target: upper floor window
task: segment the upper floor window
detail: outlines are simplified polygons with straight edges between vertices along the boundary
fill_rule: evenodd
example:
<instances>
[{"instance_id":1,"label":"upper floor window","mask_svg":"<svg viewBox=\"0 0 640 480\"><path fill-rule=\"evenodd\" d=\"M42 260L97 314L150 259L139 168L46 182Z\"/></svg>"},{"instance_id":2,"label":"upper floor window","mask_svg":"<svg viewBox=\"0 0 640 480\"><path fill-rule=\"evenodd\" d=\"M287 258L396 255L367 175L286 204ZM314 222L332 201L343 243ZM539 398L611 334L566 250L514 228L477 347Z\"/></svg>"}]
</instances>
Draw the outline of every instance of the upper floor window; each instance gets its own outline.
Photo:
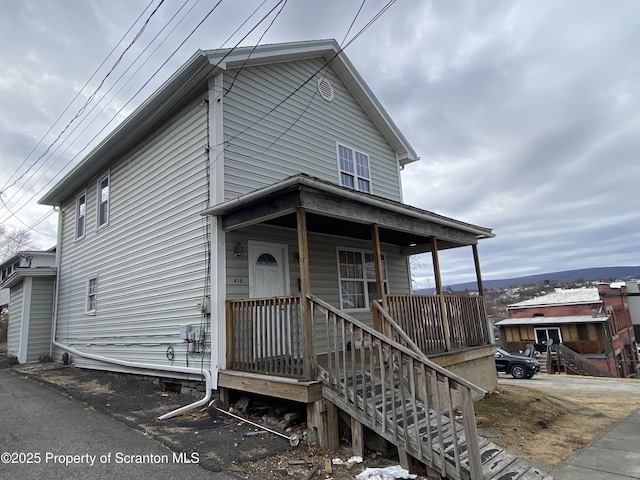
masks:
<instances>
[{"instance_id":1,"label":"upper floor window","mask_svg":"<svg viewBox=\"0 0 640 480\"><path fill-rule=\"evenodd\" d=\"M97 188L98 189L97 202L97 228L107 224L109 219L109 195L110 181L109 174L108 174L99 180Z\"/></svg>"},{"instance_id":2,"label":"upper floor window","mask_svg":"<svg viewBox=\"0 0 640 480\"><path fill-rule=\"evenodd\" d=\"M371 184L369 158L366 154L339 144L338 147L338 156L340 172L340 185L362 192L371 193Z\"/></svg>"},{"instance_id":3,"label":"upper floor window","mask_svg":"<svg viewBox=\"0 0 640 480\"><path fill-rule=\"evenodd\" d=\"M368 252L358 251L338 250L339 277L340 295L340 304L342 309L368 308L370 302L378 298L377 291L375 265L375 258L373 254ZM387 290L386 281L386 263L383 255L382 262L385 290Z\"/></svg>"},{"instance_id":4,"label":"upper floor window","mask_svg":"<svg viewBox=\"0 0 640 480\"><path fill-rule=\"evenodd\" d=\"M78 239L84 237L85 233L86 219L86 193L81 193L76 199L76 221L75 238Z\"/></svg>"}]
</instances>

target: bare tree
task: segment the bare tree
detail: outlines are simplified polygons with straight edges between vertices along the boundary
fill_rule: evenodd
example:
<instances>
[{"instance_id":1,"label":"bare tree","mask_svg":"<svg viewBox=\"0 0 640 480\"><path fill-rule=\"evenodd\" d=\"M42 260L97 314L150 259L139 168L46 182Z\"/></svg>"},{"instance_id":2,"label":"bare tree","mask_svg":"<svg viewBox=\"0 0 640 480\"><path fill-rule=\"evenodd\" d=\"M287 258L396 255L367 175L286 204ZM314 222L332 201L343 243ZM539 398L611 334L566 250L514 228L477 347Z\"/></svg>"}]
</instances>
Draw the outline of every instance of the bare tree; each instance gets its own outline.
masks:
<instances>
[{"instance_id":1,"label":"bare tree","mask_svg":"<svg viewBox=\"0 0 640 480\"><path fill-rule=\"evenodd\" d=\"M9 230L5 225L0 225L0 262L4 262L21 250L30 249L37 249L40 248L31 241L31 232L27 229L17 229Z\"/></svg>"}]
</instances>

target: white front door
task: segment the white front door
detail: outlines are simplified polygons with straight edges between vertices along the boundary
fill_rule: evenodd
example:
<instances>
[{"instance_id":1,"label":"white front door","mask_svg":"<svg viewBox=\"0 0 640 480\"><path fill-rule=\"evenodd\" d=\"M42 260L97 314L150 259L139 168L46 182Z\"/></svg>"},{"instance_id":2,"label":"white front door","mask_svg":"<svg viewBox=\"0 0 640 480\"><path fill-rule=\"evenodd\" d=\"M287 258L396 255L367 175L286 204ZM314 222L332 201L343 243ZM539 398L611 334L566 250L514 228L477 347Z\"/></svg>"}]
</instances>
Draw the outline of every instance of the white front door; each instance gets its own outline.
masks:
<instances>
[{"instance_id":1,"label":"white front door","mask_svg":"<svg viewBox=\"0 0 640 480\"><path fill-rule=\"evenodd\" d=\"M288 266L287 262L288 256L287 245L261 242L254 242L250 241L248 244L249 254L249 276L250 298L260 298L289 295Z\"/></svg>"},{"instance_id":2,"label":"white front door","mask_svg":"<svg viewBox=\"0 0 640 480\"><path fill-rule=\"evenodd\" d=\"M289 295L288 245L249 241L248 246L250 298L265 298ZM291 318L287 309L271 304L265 304L254 310L253 325L253 355L255 360L279 357L290 352L291 348Z\"/></svg>"}]
</instances>

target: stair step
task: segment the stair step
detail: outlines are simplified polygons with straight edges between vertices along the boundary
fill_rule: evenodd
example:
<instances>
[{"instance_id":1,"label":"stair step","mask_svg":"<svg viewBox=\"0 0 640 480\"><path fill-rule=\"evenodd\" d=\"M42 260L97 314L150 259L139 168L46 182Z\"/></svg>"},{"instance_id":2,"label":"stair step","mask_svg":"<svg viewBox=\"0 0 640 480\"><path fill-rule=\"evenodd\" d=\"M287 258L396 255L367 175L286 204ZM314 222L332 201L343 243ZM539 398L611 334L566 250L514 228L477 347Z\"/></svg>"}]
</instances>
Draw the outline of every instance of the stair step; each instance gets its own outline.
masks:
<instances>
[{"instance_id":1,"label":"stair step","mask_svg":"<svg viewBox=\"0 0 640 480\"><path fill-rule=\"evenodd\" d=\"M456 477L456 456L464 477L468 479L470 474L467 442L462 425L452 421L446 416L431 409L427 410L421 402L413 403L412 398L403 397L398 382L392 396L389 392L385 398L380 380L367 375L359 375L346 381L333 379L333 386L336 390L329 400L367 426L389 438L395 438L395 444L427 465L452 478ZM478 442L484 478L491 479L546 480L551 479L533 466L500 448L485 438L478 436ZM330 376L325 375L324 383L328 385ZM384 420L387 428L381 428ZM345 401L345 396L349 399L349 403Z\"/></svg>"}]
</instances>

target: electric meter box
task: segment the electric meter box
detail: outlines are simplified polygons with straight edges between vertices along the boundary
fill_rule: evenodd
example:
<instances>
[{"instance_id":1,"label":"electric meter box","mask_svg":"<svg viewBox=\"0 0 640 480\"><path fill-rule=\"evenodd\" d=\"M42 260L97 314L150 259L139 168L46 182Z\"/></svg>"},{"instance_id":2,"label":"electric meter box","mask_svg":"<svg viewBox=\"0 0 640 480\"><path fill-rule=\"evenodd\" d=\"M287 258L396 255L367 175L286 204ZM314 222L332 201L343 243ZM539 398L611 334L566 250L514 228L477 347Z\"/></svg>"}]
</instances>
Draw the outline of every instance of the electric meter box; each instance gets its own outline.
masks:
<instances>
[{"instance_id":1,"label":"electric meter box","mask_svg":"<svg viewBox=\"0 0 640 480\"><path fill-rule=\"evenodd\" d=\"M191 325L181 325L179 334L181 339L186 340L190 338L191 329L192 331Z\"/></svg>"}]
</instances>

